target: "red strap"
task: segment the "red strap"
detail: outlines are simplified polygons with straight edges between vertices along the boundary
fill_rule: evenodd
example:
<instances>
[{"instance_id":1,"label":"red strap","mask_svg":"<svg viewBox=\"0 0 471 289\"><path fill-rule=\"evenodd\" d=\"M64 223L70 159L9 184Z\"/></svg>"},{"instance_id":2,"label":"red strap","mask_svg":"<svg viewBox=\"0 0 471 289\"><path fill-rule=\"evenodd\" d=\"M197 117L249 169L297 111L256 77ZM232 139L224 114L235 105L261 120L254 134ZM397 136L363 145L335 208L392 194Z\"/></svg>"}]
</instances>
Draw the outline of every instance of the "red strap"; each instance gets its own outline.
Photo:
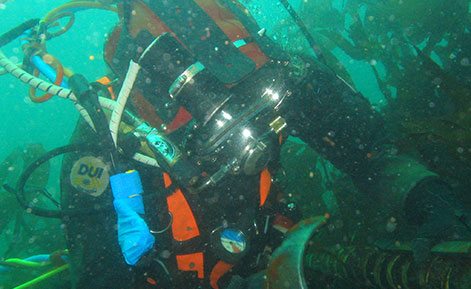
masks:
<instances>
[{"instance_id":1,"label":"red strap","mask_svg":"<svg viewBox=\"0 0 471 289\"><path fill-rule=\"evenodd\" d=\"M155 107L140 93L136 90L131 91L131 95L133 103L137 110L140 117L141 117L149 123L152 127L156 128L160 128L163 123L163 122L158 116L155 111Z\"/></svg>"},{"instance_id":2,"label":"red strap","mask_svg":"<svg viewBox=\"0 0 471 289\"><path fill-rule=\"evenodd\" d=\"M210 283L211 287L215 289L219 289L218 282L220 278L221 277L231 269L234 265L221 260L213 267L213 268L210 275Z\"/></svg>"},{"instance_id":3,"label":"red strap","mask_svg":"<svg viewBox=\"0 0 471 289\"><path fill-rule=\"evenodd\" d=\"M176 257L177 261L178 269L184 271L197 271L197 275L199 279L203 279L204 277L204 262L203 255L202 251L197 253L193 253L184 255L177 255Z\"/></svg>"},{"instance_id":4,"label":"red strap","mask_svg":"<svg viewBox=\"0 0 471 289\"><path fill-rule=\"evenodd\" d=\"M243 39L249 39L251 36L240 20L237 18L235 14L226 7L218 0L194 0L219 27L227 36L232 42ZM270 59L265 55L257 44L252 42L238 48L239 50L254 61L257 69Z\"/></svg>"},{"instance_id":5,"label":"red strap","mask_svg":"<svg viewBox=\"0 0 471 289\"><path fill-rule=\"evenodd\" d=\"M174 119L173 119L171 123L167 128L167 132L170 132L176 129L177 129L183 125L193 117L191 115L185 108L181 107L180 107L178 112Z\"/></svg>"}]
</instances>

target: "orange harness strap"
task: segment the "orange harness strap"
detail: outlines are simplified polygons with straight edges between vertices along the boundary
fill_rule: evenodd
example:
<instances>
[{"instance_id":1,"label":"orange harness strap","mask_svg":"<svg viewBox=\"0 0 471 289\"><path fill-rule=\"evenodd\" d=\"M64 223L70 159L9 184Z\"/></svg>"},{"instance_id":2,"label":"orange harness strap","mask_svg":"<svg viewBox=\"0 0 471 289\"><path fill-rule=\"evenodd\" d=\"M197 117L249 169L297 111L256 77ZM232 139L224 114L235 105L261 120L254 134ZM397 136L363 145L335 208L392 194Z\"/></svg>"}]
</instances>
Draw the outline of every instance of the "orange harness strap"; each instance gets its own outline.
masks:
<instances>
[{"instance_id":1,"label":"orange harness strap","mask_svg":"<svg viewBox=\"0 0 471 289\"><path fill-rule=\"evenodd\" d=\"M204 262L203 255L202 251L197 253L193 253L184 255L177 255L176 257L177 261L178 269L184 271L196 271L199 279L203 279L204 277Z\"/></svg>"},{"instance_id":2,"label":"orange harness strap","mask_svg":"<svg viewBox=\"0 0 471 289\"><path fill-rule=\"evenodd\" d=\"M112 82L111 81L107 76L104 76L96 81L106 86L108 86L108 90L110 93L112 99L115 100L116 100L116 98L113 90L111 86L108 85Z\"/></svg>"},{"instance_id":3,"label":"orange harness strap","mask_svg":"<svg viewBox=\"0 0 471 289\"><path fill-rule=\"evenodd\" d=\"M185 241L197 236L200 234L196 221L189 205L180 189L178 189L173 194L167 197L167 202L169 210L173 217L172 228L173 238L178 241ZM204 277L204 257L202 252L200 252L182 255L177 255L176 257L178 269L184 271L196 271L198 274L198 278L203 279ZM211 271L209 279L211 287L215 289L219 289L218 282L220 278L235 266L220 259ZM261 173L260 178L260 206L263 206L268 196L271 185L271 175L266 167ZM167 173L163 173L164 184L167 189L172 183L170 176Z\"/></svg>"},{"instance_id":4,"label":"orange harness strap","mask_svg":"<svg viewBox=\"0 0 471 289\"><path fill-rule=\"evenodd\" d=\"M195 237L200 234L197 224L192 211L188 203L181 190L177 189L175 192L167 197L167 203L169 211L173 215L172 228L173 238L178 241L185 241ZM171 184L171 180L168 174L164 173L164 182L167 189Z\"/></svg>"},{"instance_id":5,"label":"orange harness strap","mask_svg":"<svg viewBox=\"0 0 471 289\"><path fill-rule=\"evenodd\" d=\"M221 260L213 267L213 268L210 274L210 283L211 287L215 289L219 289L219 287L217 283L220 278L221 277L229 271L234 265Z\"/></svg>"},{"instance_id":6,"label":"orange harness strap","mask_svg":"<svg viewBox=\"0 0 471 289\"><path fill-rule=\"evenodd\" d=\"M199 230L196 221L189 205L180 189L178 189L173 194L167 197L167 201L169 212L173 215L172 228L173 238L178 241L185 241L190 239L199 235ZM196 271L198 274L198 278L203 279L204 277L204 259L202 251L201 252L193 253L181 255L177 255L176 257L178 269L184 271ZM167 173L163 173L164 184L167 189L172 183L170 176Z\"/></svg>"},{"instance_id":7,"label":"orange harness strap","mask_svg":"<svg viewBox=\"0 0 471 289\"><path fill-rule=\"evenodd\" d=\"M271 184L271 174L268 169L269 168L266 168L261 172L260 177L260 185L259 189L260 199L260 207L262 207L267 199L270 190Z\"/></svg>"}]
</instances>

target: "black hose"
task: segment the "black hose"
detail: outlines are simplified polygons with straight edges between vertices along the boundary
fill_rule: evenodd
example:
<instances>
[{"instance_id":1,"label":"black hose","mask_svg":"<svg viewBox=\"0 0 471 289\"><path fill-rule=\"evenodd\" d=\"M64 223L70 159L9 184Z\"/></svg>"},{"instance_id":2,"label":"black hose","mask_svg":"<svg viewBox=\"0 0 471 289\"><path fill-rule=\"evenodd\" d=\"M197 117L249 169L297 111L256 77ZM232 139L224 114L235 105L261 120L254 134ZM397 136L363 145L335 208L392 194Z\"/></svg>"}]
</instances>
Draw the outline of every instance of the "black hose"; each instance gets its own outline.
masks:
<instances>
[{"instance_id":1,"label":"black hose","mask_svg":"<svg viewBox=\"0 0 471 289\"><path fill-rule=\"evenodd\" d=\"M87 144L71 144L54 149L48 152L30 164L22 173L17 183L16 188L13 188L7 185L3 186L6 191L15 195L20 205L28 212L35 215L43 217L54 218L72 217L74 216L91 214L102 213L113 210L113 203L111 202L105 203L98 208L91 206L90 208L72 209L46 209L37 207L27 201L25 195L25 186L27 181L36 169L49 160L62 154L83 151L89 151L97 146ZM170 194L175 190L174 186L169 187L152 193L142 195L144 199L148 200L163 194L165 195Z\"/></svg>"},{"instance_id":2,"label":"black hose","mask_svg":"<svg viewBox=\"0 0 471 289\"><path fill-rule=\"evenodd\" d=\"M25 22L17 26L9 31L5 33L0 36L0 47L4 46L23 34L24 32L25 31L39 24L40 18L35 18L37 19L32 19Z\"/></svg>"},{"instance_id":3,"label":"black hose","mask_svg":"<svg viewBox=\"0 0 471 289\"><path fill-rule=\"evenodd\" d=\"M19 179L15 189L7 185L4 185L5 190L15 195L20 205L30 213L43 217L54 218L62 218L66 216L74 216L83 214L98 213L113 209L112 203L106 204L98 209L93 208L75 209L46 209L37 207L27 201L25 195L25 186L27 181L35 170L41 166L44 163L55 157L65 153L69 153L83 151L87 151L91 149L91 145L83 144L73 144L60 147L48 152L32 163L24 170Z\"/></svg>"},{"instance_id":4,"label":"black hose","mask_svg":"<svg viewBox=\"0 0 471 289\"><path fill-rule=\"evenodd\" d=\"M80 103L87 112L93 123L98 137L104 148L108 150L111 163L111 173L114 174L118 173L123 164L121 163L119 153L114 144L109 128L107 119L99 103L97 91L100 87L89 83L83 75L79 74L75 74L69 78L68 84Z\"/></svg>"}]
</instances>

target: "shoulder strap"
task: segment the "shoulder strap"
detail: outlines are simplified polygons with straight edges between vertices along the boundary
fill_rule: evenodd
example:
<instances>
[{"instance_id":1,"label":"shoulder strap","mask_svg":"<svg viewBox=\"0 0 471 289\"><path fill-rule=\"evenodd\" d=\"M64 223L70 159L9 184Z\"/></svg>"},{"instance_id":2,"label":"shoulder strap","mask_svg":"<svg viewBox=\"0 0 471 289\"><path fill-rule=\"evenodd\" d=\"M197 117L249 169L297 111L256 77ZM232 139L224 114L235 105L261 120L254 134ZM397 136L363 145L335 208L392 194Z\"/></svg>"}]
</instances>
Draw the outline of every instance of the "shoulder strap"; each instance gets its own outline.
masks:
<instances>
[{"instance_id":1,"label":"shoulder strap","mask_svg":"<svg viewBox=\"0 0 471 289\"><path fill-rule=\"evenodd\" d=\"M260 27L252 17L250 14L244 12L245 7L236 1L232 0L220 0L241 22L250 34L253 39L267 56L272 59L279 60L288 60L289 56L283 51L279 45L274 42L268 37L259 35Z\"/></svg>"},{"instance_id":2,"label":"shoulder strap","mask_svg":"<svg viewBox=\"0 0 471 289\"><path fill-rule=\"evenodd\" d=\"M238 50L226 35L210 17L204 11L199 5L192 0L182 0L178 1L150 1L149 6L162 20L179 40L184 43L202 64L207 68L223 83L230 84L238 81L255 69L255 63L248 57ZM188 25L182 25L182 23L188 23Z\"/></svg>"}]
</instances>

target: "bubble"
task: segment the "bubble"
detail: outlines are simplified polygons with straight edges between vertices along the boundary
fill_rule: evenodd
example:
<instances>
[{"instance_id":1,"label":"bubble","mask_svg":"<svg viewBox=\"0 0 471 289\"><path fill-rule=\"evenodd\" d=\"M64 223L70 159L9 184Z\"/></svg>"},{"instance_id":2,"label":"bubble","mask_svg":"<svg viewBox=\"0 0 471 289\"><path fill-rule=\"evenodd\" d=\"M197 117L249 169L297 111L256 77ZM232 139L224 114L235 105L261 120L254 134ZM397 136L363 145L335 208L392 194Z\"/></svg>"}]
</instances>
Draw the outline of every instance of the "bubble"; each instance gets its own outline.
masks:
<instances>
[{"instance_id":1,"label":"bubble","mask_svg":"<svg viewBox=\"0 0 471 289\"><path fill-rule=\"evenodd\" d=\"M165 259L167 259L171 256L171 252L168 250L163 250L160 254L161 257Z\"/></svg>"},{"instance_id":2,"label":"bubble","mask_svg":"<svg viewBox=\"0 0 471 289\"><path fill-rule=\"evenodd\" d=\"M431 82L435 85L440 85L442 83L442 79L438 77L437 77Z\"/></svg>"},{"instance_id":3,"label":"bubble","mask_svg":"<svg viewBox=\"0 0 471 289\"><path fill-rule=\"evenodd\" d=\"M461 154L462 152L463 154L464 150L462 147L458 147L457 150L457 152Z\"/></svg>"},{"instance_id":4,"label":"bubble","mask_svg":"<svg viewBox=\"0 0 471 289\"><path fill-rule=\"evenodd\" d=\"M434 102L430 102L429 105L430 108L434 108L435 107L435 103Z\"/></svg>"},{"instance_id":5,"label":"bubble","mask_svg":"<svg viewBox=\"0 0 471 289\"><path fill-rule=\"evenodd\" d=\"M394 217L391 217L388 221L386 225L386 231L391 233L395 231L397 227L397 225L396 221Z\"/></svg>"},{"instance_id":6,"label":"bubble","mask_svg":"<svg viewBox=\"0 0 471 289\"><path fill-rule=\"evenodd\" d=\"M377 65L377 61L374 59L373 58L370 62L370 65L375 66Z\"/></svg>"},{"instance_id":7,"label":"bubble","mask_svg":"<svg viewBox=\"0 0 471 289\"><path fill-rule=\"evenodd\" d=\"M469 59L465 57L466 58L462 58L460 62L461 65L464 66L469 66L470 64L470 63Z\"/></svg>"}]
</instances>

